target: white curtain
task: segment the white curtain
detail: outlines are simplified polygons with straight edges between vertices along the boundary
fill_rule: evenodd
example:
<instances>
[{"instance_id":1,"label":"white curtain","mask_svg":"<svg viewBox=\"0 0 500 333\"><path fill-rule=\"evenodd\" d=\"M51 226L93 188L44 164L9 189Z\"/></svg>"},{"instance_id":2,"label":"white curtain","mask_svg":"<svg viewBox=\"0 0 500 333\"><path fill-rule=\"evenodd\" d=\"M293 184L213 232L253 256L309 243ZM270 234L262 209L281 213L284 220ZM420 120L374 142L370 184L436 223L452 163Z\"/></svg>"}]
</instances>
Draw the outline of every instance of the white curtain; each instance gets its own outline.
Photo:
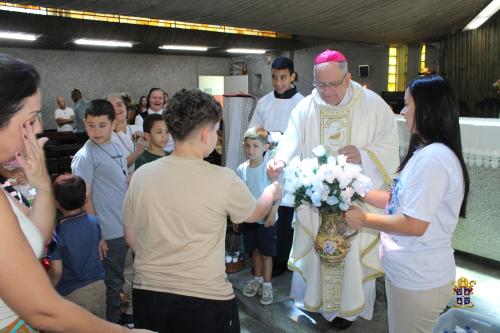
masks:
<instances>
[{"instance_id":1,"label":"white curtain","mask_svg":"<svg viewBox=\"0 0 500 333\"><path fill-rule=\"evenodd\" d=\"M236 171L238 165L246 160L242 143L244 134L248 127L251 115L255 107L256 102L254 97L247 95L239 95L237 96L224 96L224 109L223 113L224 127L224 135L222 161L222 165Z\"/></svg>"}]
</instances>

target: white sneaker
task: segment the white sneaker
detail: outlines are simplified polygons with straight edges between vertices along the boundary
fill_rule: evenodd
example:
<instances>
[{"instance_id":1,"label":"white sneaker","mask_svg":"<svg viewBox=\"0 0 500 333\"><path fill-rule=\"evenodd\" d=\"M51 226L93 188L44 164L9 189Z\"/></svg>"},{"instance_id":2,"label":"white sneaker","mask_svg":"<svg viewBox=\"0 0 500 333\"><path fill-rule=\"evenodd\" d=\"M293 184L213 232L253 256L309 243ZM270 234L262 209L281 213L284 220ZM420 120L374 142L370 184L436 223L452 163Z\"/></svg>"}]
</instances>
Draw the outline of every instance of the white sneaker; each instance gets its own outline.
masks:
<instances>
[{"instance_id":1,"label":"white sneaker","mask_svg":"<svg viewBox=\"0 0 500 333\"><path fill-rule=\"evenodd\" d=\"M261 292L261 285L254 279L250 280L249 280L245 286L243 292L244 295L248 297L254 297L256 294Z\"/></svg>"},{"instance_id":2,"label":"white sneaker","mask_svg":"<svg viewBox=\"0 0 500 333\"><path fill-rule=\"evenodd\" d=\"M260 300L260 303L263 305L269 305L269 304L273 303L273 290L272 286L268 286L264 285L262 287L262 296Z\"/></svg>"}]
</instances>

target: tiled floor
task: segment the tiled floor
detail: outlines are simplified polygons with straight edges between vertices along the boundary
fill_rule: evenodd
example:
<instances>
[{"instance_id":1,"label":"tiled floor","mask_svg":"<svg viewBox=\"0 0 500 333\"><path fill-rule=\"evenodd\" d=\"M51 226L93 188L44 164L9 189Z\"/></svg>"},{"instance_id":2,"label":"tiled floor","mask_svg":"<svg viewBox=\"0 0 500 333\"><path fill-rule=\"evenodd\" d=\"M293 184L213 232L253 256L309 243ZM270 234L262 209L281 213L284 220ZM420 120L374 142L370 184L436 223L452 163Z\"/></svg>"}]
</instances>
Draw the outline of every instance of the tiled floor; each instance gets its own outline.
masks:
<instances>
[{"instance_id":1,"label":"tiled floor","mask_svg":"<svg viewBox=\"0 0 500 333\"><path fill-rule=\"evenodd\" d=\"M288 297L291 283L291 273L289 272L278 278L273 279L275 302L269 306L260 306L258 298L247 298L242 295L242 290L245 283L252 276L248 267L244 270L228 276L233 284L239 303L242 333L293 332L336 332L321 315L305 312L296 308L292 300ZM466 310L481 314L492 321L500 320L500 263L490 261L457 253L456 257L457 269L457 279L463 276L468 279L476 281L472 298L473 308ZM344 331L348 333L364 332L387 333L387 317L385 295L383 280L379 279L377 283L377 297L373 318L370 322L359 318L349 329ZM450 305L455 301L451 300ZM496 330L487 332L496 332Z\"/></svg>"}]
</instances>

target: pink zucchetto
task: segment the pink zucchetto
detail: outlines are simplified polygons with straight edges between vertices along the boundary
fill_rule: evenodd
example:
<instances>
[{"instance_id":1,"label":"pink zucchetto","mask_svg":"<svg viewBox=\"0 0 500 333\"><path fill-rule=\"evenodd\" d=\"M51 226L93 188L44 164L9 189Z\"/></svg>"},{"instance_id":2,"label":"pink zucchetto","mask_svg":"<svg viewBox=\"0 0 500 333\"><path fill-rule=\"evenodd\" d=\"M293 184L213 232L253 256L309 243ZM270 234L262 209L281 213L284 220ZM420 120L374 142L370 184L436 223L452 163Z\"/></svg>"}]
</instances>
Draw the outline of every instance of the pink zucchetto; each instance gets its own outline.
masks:
<instances>
[{"instance_id":1,"label":"pink zucchetto","mask_svg":"<svg viewBox=\"0 0 500 333\"><path fill-rule=\"evenodd\" d=\"M343 54L338 51L328 49L316 56L315 61L315 65L316 65L329 62L343 62L347 61L347 59Z\"/></svg>"}]
</instances>

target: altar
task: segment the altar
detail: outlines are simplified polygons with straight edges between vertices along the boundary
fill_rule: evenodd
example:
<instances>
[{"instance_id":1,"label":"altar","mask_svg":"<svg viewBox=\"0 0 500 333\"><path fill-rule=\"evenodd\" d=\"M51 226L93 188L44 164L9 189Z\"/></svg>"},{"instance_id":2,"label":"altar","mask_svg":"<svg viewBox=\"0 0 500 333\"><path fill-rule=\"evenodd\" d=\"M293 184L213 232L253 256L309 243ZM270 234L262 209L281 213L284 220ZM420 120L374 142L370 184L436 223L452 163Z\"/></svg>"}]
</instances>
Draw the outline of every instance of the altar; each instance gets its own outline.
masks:
<instances>
[{"instance_id":1,"label":"altar","mask_svg":"<svg viewBox=\"0 0 500 333\"><path fill-rule=\"evenodd\" d=\"M463 151L470 178L470 188L466 218L459 221L453 237L453 247L457 250L500 261L500 119L486 118L472 118L460 117L460 125ZM406 127L406 121L402 115L396 115L398 126L400 145L400 157L404 156L407 150L409 141L409 133Z\"/></svg>"}]
</instances>

